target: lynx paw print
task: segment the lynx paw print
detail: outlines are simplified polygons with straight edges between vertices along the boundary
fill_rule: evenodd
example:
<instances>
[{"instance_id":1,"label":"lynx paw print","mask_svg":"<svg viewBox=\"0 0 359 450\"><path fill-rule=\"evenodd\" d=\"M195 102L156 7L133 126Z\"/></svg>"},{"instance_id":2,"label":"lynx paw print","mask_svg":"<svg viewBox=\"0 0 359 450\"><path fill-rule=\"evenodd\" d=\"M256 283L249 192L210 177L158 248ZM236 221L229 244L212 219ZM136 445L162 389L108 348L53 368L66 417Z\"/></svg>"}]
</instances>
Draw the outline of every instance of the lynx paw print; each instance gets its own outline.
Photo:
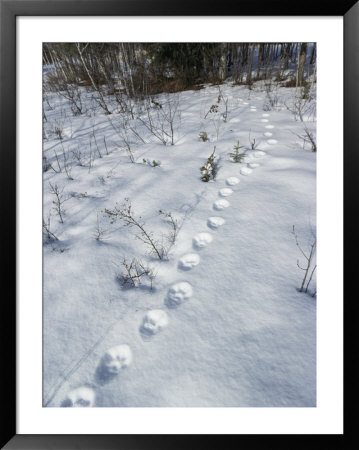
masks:
<instances>
[{"instance_id":1,"label":"lynx paw print","mask_svg":"<svg viewBox=\"0 0 359 450\"><path fill-rule=\"evenodd\" d=\"M168 324L168 317L165 311L161 310L151 310L147 312L144 318L141 326L140 331L143 337L150 337L158 333L164 329Z\"/></svg>"},{"instance_id":2,"label":"lynx paw print","mask_svg":"<svg viewBox=\"0 0 359 450\"><path fill-rule=\"evenodd\" d=\"M198 265L200 262L200 258L198 254L196 253L190 253L185 255L179 260L178 267L183 270L190 270L194 267Z\"/></svg>"},{"instance_id":3,"label":"lynx paw print","mask_svg":"<svg viewBox=\"0 0 359 450\"><path fill-rule=\"evenodd\" d=\"M175 284L171 286L167 294L167 297L165 303L170 308L174 308L180 305L185 302L191 298L193 293L192 286L187 282L183 281Z\"/></svg>"},{"instance_id":4,"label":"lynx paw print","mask_svg":"<svg viewBox=\"0 0 359 450\"><path fill-rule=\"evenodd\" d=\"M213 241L213 238L211 234L204 232L203 232L194 236L193 241L193 247L197 249L200 249L205 247Z\"/></svg>"},{"instance_id":5,"label":"lynx paw print","mask_svg":"<svg viewBox=\"0 0 359 450\"><path fill-rule=\"evenodd\" d=\"M132 352L129 346L125 344L120 344L122 345L115 346L106 351L101 360L96 372L96 381L102 385L107 383L115 377L124 369L129 366L132 362Z\"/></svg>"},{"instance_id":6,"label":"lynx paw print","mask_svg":"<svg viewBox=\"0 0 359 450\"><path fill-rule=\"evenodd\" d=\"M68 393L66 397L63 401L61 405L63 407L92 407L94 403L95 399L95 394L94 390L86 386L82 386L73 390Z\"/></svg>"}]
</instances>

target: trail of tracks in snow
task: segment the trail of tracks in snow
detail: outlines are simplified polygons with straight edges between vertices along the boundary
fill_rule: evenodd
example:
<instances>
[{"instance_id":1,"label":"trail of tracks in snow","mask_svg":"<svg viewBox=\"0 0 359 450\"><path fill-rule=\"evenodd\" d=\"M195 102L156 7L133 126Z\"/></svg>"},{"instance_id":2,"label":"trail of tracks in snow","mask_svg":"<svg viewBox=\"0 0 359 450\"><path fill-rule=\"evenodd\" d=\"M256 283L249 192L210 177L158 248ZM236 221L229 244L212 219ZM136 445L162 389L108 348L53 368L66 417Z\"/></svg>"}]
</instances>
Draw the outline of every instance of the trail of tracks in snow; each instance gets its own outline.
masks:
<instances>
[{"instance_id":1,"label":"trail of tracks in snow","mask_svg":"<svg viewBox=\"0 0 359 450\"><path fill-rule=\"evenodd\" d=\"M132 353L130 347L125 344L121 344L106 351L97 367L94 384L100 386L107 383L117 376L120 372L130 365L132 361ZM139 331L144 340L150 340L158 333L162 332L169 324L168 315L164 309L152 309L145 314ZM184 271L192 270L202 262L199 254L190 251L194 249L199 251L213 242L214 235L205 230L205 225L204 230L194 236L192 242L193 248L178 260L178 267ZM193 295L194 289L192 285L184 279L171 285L164 300L164 306L169 309L174 309L189 301ZM81 386L68 392L61 406L74 407L90 407L95 405L95 387ZM67 372L53 389L51 394L45 403L46 407L53 399L65 381L76 372L84 361L104 339L109 332L120 319L117 319L82 357ZM248 152L244 166L240 168L240 175L248 176L261 165L255 161L264 157L267 153L258 149ZM227 198L235 193L231 187L224 187L218 190L219 199L214 202L213 209L220 211L231 206ZM184 222L193 214L200 201L204 198L204 191L196 197L195 203L183 206L184 216L179 228L183 226ZM220 216L208 217L206 224L208 228L218 233L221 226L225 226L225 220ZM230 176L225 180L226 185L233 187L240 183L240 179L236 176ZM270 114L265 113L260 120L263 124L269 122ZM266 141L270 145L274 145L279 142L273 138ZM273 136L273 132L264 132L264 136L269 137ZM265 129L272 129L276 127L270 125L265 125ZM256 107L250 107L251 112L257 112ZM242 104L248 105L247 101Z\"/></svg>"}]
</instances>

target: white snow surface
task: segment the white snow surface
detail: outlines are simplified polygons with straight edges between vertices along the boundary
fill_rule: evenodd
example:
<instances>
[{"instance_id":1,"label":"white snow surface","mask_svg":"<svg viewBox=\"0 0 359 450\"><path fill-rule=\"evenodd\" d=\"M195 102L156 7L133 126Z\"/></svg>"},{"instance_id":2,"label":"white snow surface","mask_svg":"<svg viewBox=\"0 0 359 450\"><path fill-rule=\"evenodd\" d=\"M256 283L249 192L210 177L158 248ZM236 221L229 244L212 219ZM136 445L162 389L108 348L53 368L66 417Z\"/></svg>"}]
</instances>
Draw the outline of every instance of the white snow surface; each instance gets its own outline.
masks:
<instances>
[{"instance_id":1,"label":"white snow surface","mask_svg":"<svg viewBox=\"0 0 359 450\"><path fill-rule=\"evenodd\" d=\"M307 294L298 292L303 275L296 262L305 263L292 235L293 224L303 249L308 251L316 233L316 157L296 135L303 132L303 126L283 104L293 98L294 88L278 88L278 107L264 114L265 92L255 83L252 90L228 83L221 86L222 95L228 99L228 117L224 122L221 112L205 120L204 115L219 96L216 86L179 93L180 123L176 124L175 145L163 145L134 119L131 123L145 144L131 135L135 163L131 163L116 129L121 122L114 100L107 96L113 114L106 116L86 88L81 88L84 114L73 116L67 99L54 93L47 93L44 156L53 167L44 172L44 221L51 212L50 229L59 240L44 238L43 297L43 405L50 407L68 406L121 407L312 407L316 405L316 321L315 272ZM127 226L103 212L123 204L126 198L131 201L133 211L158 240L167 244L166 236L172 230L168 219L157 211L171 212L178 222L178 232L174 245L168 244L168 259L161 260L148 253L149 248L136 237L136 229ZM140 259L155 271L152 290L145 281L137 288L122 287L117 276L123 271L122 260ZM217 178L206 183L200 180L200 170L215 146L219 164ZM246 162L233 163L228 155L236 143L249 147L249 133L256 142L255 150L246 149ZM213 213L213 205L237 178L241 188L232 193L229 206ZM63 191L63 224L54 209L50 183ZM59 172L56 157L63 166L63 154L71 163L70 178L63 168ZM210 141L201 143L198 138L200 131L207 131ZM64 129L62 142L54 132L56 124ZM155 168L144 162L161 161ZM183 265L197 265L191 270L183 270Z\"/></svg>"}]
</instances>

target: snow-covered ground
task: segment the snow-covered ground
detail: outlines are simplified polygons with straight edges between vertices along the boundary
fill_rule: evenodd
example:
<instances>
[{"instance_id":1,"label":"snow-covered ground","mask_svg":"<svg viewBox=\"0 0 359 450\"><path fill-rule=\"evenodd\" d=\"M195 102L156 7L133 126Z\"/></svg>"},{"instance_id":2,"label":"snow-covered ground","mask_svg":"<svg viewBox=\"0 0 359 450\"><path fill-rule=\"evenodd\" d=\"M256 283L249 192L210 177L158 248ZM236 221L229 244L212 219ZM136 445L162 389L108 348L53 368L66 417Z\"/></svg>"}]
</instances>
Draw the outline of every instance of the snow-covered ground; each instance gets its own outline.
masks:
<instances>
[{"instance_id":1,"label":"snow-covered ground","mask_svg":"<svg viewBox=\"0 0 359 450\"><path fill-rule=\"evenodd\" d=\"M174 145L163 145L136 116L146 120L146 113L135 111L135 118L127 121L127 135L135 163L124 147L121 114L116 112L106 117L91 92L81 87L85 114L73 116L68 100L54 93L46 93L44 133L44 163L49 165L43 175L43 210L46 225L50 214L50 230L59 240L44 235L43 360L43 406L146 407L307 407L316 406L316 321L315 272L307 293L297 292L304 276L297 263L303 267L306 262L295 241L293 225L302 248L307 255L316 236L316 154L297 136L303 134L303 126L285 106L291 104L295 88L278 88L276 105L268 108L268 98L261 84L255 84L253 90L227 83L221 86L222 100L218 103L218 86L207 86L202 90L159 96L157 100L166 112L178 102L178 115L175 120ZM136 237L137 231L105 212L121 208L125 201L131 204L133 214L168 250L168 258L160 259L148 254L149 247ZM123 258L141 260L155 272L152 289L148 277L138 288L123 287L118 276L124 271ZM204 183L200 171L215 147L219 169L216 180ZM245 156L241 163L234 163L229 156L238 141ZM172 228L167 212L178 223L175 244L166 239ZM56 189L60 198L63 223L56 211ZM198 137L201 132L207 132L210 141L204 142ZM153 119L162 112L153 105ZM316 122L307 122L314 133ZM218 111L207 113L216 104Z\"/></svg>"}]
</instances>

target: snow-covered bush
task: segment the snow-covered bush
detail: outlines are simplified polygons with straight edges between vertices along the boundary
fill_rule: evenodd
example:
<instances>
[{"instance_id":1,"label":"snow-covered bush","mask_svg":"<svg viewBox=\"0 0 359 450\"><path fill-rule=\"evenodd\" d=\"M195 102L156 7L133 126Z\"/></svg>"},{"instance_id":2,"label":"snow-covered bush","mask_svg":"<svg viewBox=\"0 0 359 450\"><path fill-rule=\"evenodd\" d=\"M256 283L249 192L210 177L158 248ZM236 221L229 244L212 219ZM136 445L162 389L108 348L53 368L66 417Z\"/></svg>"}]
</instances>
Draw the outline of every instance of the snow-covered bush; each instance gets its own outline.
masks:
<instances>
[{"instance_id":1,"label":"snow-covered bush","mask_svg":"<svg viewBox=\"0 0 359 450\"><path fill-rule=\"evenodd\" d=\"M213 181L216 177L217 173L217 166L215 162L215 157L216 159L215 152L215 146L214 149L212 153L208 158L206 163L200 168L201 174L201 180L204 182L209 182L211 178Z\"/></svg>"},{"instance_id":2,"label":"snow-covered bush","mask_svg":"<svg viewBox=\"0 0 359 450\"><path fill-rule=\"evenodd\" d=\"M160 161L152 160L151 162L151 160L147 158L148 159L143 158L143 163L152 167L155 167L160 166Z\"/></svg>"},{"instance_id":3,"label":"snow-covered bush","mask_svg":"<svg viewBox=\"0 0 359 450\"><path fill-rule=\"evenodd\" d=\"M209 138L207 132L203 131L199 133L199 138L204 142L210 141L209 140Z\"/></svg>"}]
</instances>

